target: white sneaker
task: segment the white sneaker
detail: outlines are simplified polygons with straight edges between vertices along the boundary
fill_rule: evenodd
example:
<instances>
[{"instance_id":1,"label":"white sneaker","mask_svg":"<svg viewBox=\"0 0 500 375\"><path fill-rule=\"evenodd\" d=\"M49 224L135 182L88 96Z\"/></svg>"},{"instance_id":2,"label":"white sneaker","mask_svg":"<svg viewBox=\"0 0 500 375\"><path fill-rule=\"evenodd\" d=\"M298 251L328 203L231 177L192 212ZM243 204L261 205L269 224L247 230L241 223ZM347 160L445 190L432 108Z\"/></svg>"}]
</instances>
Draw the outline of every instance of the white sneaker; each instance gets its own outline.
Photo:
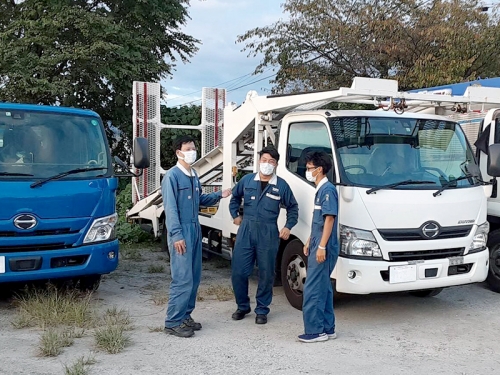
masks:
<instances>
[{"instance_id":1,"label":"white sneaker","mask_svg":"<svg viewBox=\"0 0 500 375\"><path fill-rule=\"evenodd\" d=\"M309 343L315 342L326 341L328 340L328 336L326 333L322 333L320 334L303 334L298 336L298 340L302 342Z\"/></svg>"}]
</instances>

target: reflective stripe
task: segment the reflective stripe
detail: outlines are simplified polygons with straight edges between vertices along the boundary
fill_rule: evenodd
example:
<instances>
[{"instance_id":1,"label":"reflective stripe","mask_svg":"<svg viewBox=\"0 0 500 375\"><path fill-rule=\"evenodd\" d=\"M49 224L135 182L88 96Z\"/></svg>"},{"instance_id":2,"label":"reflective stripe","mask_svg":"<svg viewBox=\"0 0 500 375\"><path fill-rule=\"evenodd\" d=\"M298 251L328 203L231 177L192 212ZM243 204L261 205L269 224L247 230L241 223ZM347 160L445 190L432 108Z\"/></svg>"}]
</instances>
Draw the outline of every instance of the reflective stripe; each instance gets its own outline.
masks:
<instances>
[{"instance_id":1,"label":"reflective stripe","mask_svg":"<svg viewBox=\"0 0 500 375\"><path fill-rule=\"evenodd\" d=\"M314 208L315 210L323 208L319 205L315 205Z\"/></svg>"},{"instance_id":2,"label":"reflective stripe","mask_svg":"<svg viewBox=\"0 0 500 375\"><path fill-rule=\"evenodd\" d=\"M280 200L280 196L276 196L269 193L266 193L266 196L272 199L276 200Z\"/></svg>"}]
</instances>

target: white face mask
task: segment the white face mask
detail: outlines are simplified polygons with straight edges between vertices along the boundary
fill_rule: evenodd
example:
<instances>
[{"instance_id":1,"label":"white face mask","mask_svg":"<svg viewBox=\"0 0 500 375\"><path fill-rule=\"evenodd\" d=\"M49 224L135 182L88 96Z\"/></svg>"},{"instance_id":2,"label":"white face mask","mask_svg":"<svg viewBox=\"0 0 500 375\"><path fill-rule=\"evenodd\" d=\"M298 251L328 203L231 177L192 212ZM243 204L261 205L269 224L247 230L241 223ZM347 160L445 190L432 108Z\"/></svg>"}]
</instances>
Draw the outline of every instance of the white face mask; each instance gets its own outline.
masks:
<instances>
[{"instance_id":1,"label":"white face mask","mask_svg":"<svg viewBox=\"0 0 500 375\"><path fill-rule=\"evenodd\" d=\"M268 163L260 163L260 171L263 175L267 176L272 174L274 170L274 166Z\"/></svg>"},{"instance_id":2,"label":"white face mask","mask_svg":"<svg viewBox=\"0 0 500 375\"><path fill-rule=\"evenodd\" d=\"M180 160L184 160L186 163L190 165L195 162L197 158L197 154L196 150L191 150L193 151L180 151L183 155L184 153L184 157L182 157L178 155L177 156Z\"/></svg>"},{"instance_id":3,"label":"white face mask","mask_svg":"<svg viewBox=\"0 0 500 375\"><path fill-rule=\"evenodd\" d=\"M317 168L312 171L306 171L306 179L311 182L315 182L317 177L318 176L314 177L313 174L313 172L317 170L319 168Z\"/></svg>"}]
</instances>

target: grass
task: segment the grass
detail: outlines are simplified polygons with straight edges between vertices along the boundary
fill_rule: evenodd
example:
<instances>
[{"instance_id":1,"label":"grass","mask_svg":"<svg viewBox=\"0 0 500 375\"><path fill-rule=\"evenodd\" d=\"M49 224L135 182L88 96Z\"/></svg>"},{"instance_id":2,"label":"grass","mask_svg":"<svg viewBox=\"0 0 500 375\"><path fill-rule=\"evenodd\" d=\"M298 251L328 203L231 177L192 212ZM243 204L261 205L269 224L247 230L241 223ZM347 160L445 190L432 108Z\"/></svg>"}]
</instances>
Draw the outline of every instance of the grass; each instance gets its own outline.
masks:
<instances>
[{"instance_id":1,"label":"grass","mask_svg":"<svg viewBox=\"0 0 500 375\"><path fill-rule=\"evenodd\" d=\"M158 265L150 265L148 268L147 272L150 273L162 273L166 270L165 269L164 265L160 265L162 264Z\"/></svg>"},{"instance_id":2,"label":"grass","mask_svg":"<svg viewBox=\"0 0 500 375\"><path fill-rule=\"evenodd\" d=\"M168 302L169 298L169 296L165 293L157 293L152 296L152 300L154 304L155 305L159 306L164 305Z\"/></svg>"},{"instance_id":3,"label":"grass","mask_svg":"<svg viewBox=\"0 0 500 375\"><path fill-rule=\"evenodd\" d=\"M118 310L116 306L107 310L103 318L104 324L95 330L94 335L96 346L100 349L105 351L111 354L115 354L120 352L131 343L130 335L126 332L133 329L133 328L129 314L124 310Z\"/></svg>"},{"instance_id":4,"label":"grass","mask_svg":"<svg viewBox=\"0 0 500 375\"><path fill-rule=\"evenodd\" d=\"M211 285L205 290L197 296L197 300L199 301L203 301L205 296L215 296L217 300L222 301L228 301L233 299L234 298L234 294L232 288L228 286L222 285Z\"/></svg>"},{"instance_id":5,"label":"grass","mask_svg":"<svg viewBox=\"0 0 500 375\"><path fill-rule=\"evenodd\" d=\"M95 357L93 355L89 355L88 357L83 356L78 358L75 363L69 366L67 365L64 366L64 374L67 375L88 375L89 371L88 366L92 365L96 363Z\"/></svg>"},{"instance_id":6,"label":"grass","mask_svg":"<svg viewBox=\"0 0 500 375\"><path fill-rule=\"evenodd\" d=\"M155 327L148 327L150 333L155 333L162 332L164 331L164 327L162 326L159 326Z\"/></svg>"},{"instance_id":7,"label":"grass","mask_svg":"<svg viewBox=\"0 0 500 375\"><path fill-rule=\"evenodd\" d=\"M144 259L141 253L141 249L137 247L122 247L120 251L123 258L126 260L143 261Z\"/></svg>"},{"instance_id":8,"label":"grass","mask_svg":"<svg viewBox=\"0 0 500 375\"><path fill-rule=\"evenodd\" d=\"M50 286L46 289L27 289L14 299L14 304L17 308L18 313L11 324L16 328L40 327L44 329L48 327L69 326L84 328L92 327L95 323L95 311L92 305L92 294L88 293L84 294L80 292L72 290L64 290L62 291Z\"/></svg>"},{"instance_id":9,"label":"grass","mask_svg":"<svg viewBox=\"0 0 500 375\"><path fill-rule=\"evenodd\" d=\"M72 330L59 331L53 328L48 328L50 329L45 330L40 337L40 339L38 347L39 355L43 357L55 357L62 353L62 348L71 346L74 342L74 338Z\"/></svg>"}]
</instances>

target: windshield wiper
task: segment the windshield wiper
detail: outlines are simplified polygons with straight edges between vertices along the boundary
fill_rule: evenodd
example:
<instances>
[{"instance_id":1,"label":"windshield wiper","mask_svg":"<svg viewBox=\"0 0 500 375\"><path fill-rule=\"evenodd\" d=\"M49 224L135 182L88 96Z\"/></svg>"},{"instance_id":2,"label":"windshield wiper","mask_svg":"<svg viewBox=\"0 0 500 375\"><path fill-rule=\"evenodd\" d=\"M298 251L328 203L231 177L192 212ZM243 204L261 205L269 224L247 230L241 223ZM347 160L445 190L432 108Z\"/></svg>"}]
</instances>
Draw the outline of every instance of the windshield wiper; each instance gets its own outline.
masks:
<instances>
[{"instance_id":1,"label":"windshield wiper","mask_svg":"<svg viewBox=\"0 0 500 375\"><path fill-rule=\"evenodd\" d=\"M439 195L445 190L449 188L456 188L457 186L456 182L462 180L474 178L479 182L483 183L483 181L478 178L478 177L471 174L468 174L449 181L443 183L441 187L435 192L433 194L434 198L435 197Z\"/></svg>"},{"instance_id":2,"label":"windshield wiper","mask_svg":"<svg viewBox=\"0 0 500 375\"><path fill-rule=\"evenodd\" d=\"M59 179L68 175L86 172L93 171L102 170L106 170L109 168L105 167L95 167L93 168L79 168L60 173L56 175L43 179L32 184L29 186L32 188L43 185L45 183L50 181Z\"/></svg>"},{"instance_id":3,"label":"windshield wiper","mask_svg":"<svg viewBox=\"0 0 500 375\"><path fill-rule=\"evenodd\" d=\"M366 191L366 194L370 194L379 190L384 189L390 189L394 188L398 186L407 185L430 184L435 184L435 182L434 181L430 181L410 180L406 180L402 181L386 185L375 187L370 189Z\"/></svg>"},{"instance_id":4,"label":"windshield wiper","mask_svg":"<svg viewBox=\"0 0 500 375\"><path fill-rule=\"evenodd\" d=\"M33 176L32 174L22 173L6 172L0 172L0 176Z\"/></svg>"}]
</instances>

